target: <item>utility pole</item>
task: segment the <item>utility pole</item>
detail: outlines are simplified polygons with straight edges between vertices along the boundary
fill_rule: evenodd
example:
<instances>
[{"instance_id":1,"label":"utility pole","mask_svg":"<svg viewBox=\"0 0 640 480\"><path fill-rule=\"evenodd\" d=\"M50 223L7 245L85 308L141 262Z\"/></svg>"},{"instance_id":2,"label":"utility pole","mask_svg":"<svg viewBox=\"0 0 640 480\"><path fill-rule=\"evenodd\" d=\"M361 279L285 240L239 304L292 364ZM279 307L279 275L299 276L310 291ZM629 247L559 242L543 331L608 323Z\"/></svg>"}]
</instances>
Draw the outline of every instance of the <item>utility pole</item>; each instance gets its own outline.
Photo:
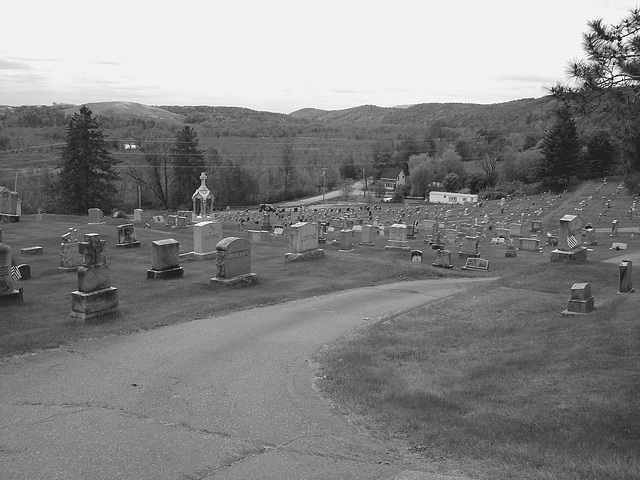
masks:
<instances>
[{"instance_id":1,"label":"utility pole","mask_svg":"<svg viewBox=\"0 0 640 480\"><path fill-rule=\"evenodd\" d=\"M326 168L323 168L323 199L322 197L323 203L325 199L326 181Z\"/></svg>"}]
</instances>

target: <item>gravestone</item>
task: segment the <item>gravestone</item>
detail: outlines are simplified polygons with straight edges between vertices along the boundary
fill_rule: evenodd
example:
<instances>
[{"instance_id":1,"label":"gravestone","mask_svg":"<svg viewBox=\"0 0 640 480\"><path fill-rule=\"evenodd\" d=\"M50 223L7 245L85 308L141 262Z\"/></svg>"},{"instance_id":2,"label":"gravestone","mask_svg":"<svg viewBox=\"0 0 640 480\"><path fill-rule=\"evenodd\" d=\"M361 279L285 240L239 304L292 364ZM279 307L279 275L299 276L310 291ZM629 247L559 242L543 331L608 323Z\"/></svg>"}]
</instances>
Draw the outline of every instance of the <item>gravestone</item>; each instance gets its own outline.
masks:
<instances>
[{"instance_id":1,"label":"gravestone","mask_svg":"<svg viewBox=\"0 0 640 480\"><path fill-rule=\"evenodd\" d=\"M271 221L271 217L269 212L264 212L262 217L261 230L262 231L270 232L272 229Z\"/></svg>"},{"instance_id":2,"label":"gravestone","mask_svg":"<svg viewBox=\"0 0 640 480\"><path fill-rule=\"evenodd\" d=\"M78 290L71 293L72 304L71 316L83 320L94 318L106 315L118 313L118 298L117 289L110 285L110 276L104 253L105 241L100 239L100 235L95 233L84 234L84 241L78 243L79 253L84 255L83 265L77 269Z\"/></svg>"},{"instance_id":3,"label":"gravestone","mask_svg":"<svg viewBox=\"0 0 640 480\"><path fill-rule=\"evenodd\" d=\"M596 230L591 225L590 227L586 227L583 231L583 244L591 246L597 245L597 241L595 236Z\"/></svg>"},{"instance_id":4,"label":"gravestone","mask_svg":"<svg viewBox=\"0 0 640 480\"><path fill-rule=\"evenodd\" d=\"M217 257L216 246L223 238L222 223L217 221L205 221L196 223L193 227L194 243L194 260L205 260L214 259Z\"/></svg>"},{"instance_id":5,"label":"gravestone","mask_svg":"<svg viewBox=\"0 0 640 480\"><path fill-rule=\"evenodd\" d=\"M535 252L541 252L540 244L540 240L537 238L519 238L519 243L518 248L519 250Z\"/></svg>"},{"instance_id":6,"label":"gravestone","mask_svg":"<svg viewBox=\"0 0 640 480\"><path fill-rule=\"evenodd\" d=\"M611 247L610 250L616 250L614 251L622 250L626 250L628 245L626 243L618 242L613 242Z\"/></svg>"},{"instance_id":7,"label":"gravestone","mask_svg":"<svg viewBox=\"0 0 640 480\"><path fill-rule=\"evenodd\" d=\"M479 239L476 237L464 236L459 255L460 258L469 257L479 257L478 248Z\"/></svg>"},{"instance_id":8,"label":"gravestone","mask_svg":"<svg viewBox=\"0 0 640 480\"><path fill-rule=\"evenodd\" d=\"M489 264L489 260L476 257L467 258L465 266L460 268L464 270L475 271L490 271Z\"/></svg>"},{"instance_id":9,"label":"gravestone","mask_svg":"<svg viewBox=\"0 0 640 480\"><path fill-rule=\"evenodd\" d=\"M217 272L215 277L210 279L210 283L227 286L246 285L253 285L257 283L257 279L256 274L251 272L251 243L246 239L234 237L227 237L220 241L216 247L217 254L216 263Z\"/></svg>"},{"instance_id":10,"label":"gravestone","mask_svg":"<svg viewBox=\"0 0 640 480\"><path fill-rule=\"evenodd\" d=\"M453 267L451 260L451 252L447 250L443 249L437 249L436 252L436 260L432 265L439 268L444 268L449 269Z\"/></svg>"},{"instance_id":11,"label":"gravestone","mask_svg":"<svg viewBox=\"0 0 640 480\"><path fill-rule=\"evenodd\" d=\"M248 239L252 242L258 243L263 242L263 243L268 241L269 239L269 233L268 231L256 230L247 230Z\"/></svg>"},{"instance_id":12,"label":"gravestone","mask_svg":"<svg viewBox=\"0 0 640 480\"><path fill-rule=\"evenodd\" d=\"M353 231L350 229L344 229L340 231L340 247L339 252L348 252L353 251Z\"/></svg>"},{"instance_id":13,"label":"gravestone","mask_svg":"<svg viewBox=\"0 0 640 480\"><path fill-rule=\"evenodd\" d=\"M60 263L58 269L65 271L76 271L82 264L84 259L84 255L80 254L78 246L77 233L77 229L69 228L69 231L62 236L62 240L60 252Z\"/></svg>"},{"instance_id":14,"label":"gravestone","mask_svg":"<svg viewBox=\"0 0 640 480\"><path fill-rule=\"evenodd\" d=\"M511 243L510 243L506 245L505 258L516 258L517 255L516 252L515 244Z\"/></svg>"},{"instance_id":15,"label":"gravestone","mask_svg":"<svg viewBox=\"0 0 640 480\"><path fill-rule=\"evenodd\" d=\"M423 252L420 250L412 250L411 253L411 262L416 263L422 263L423 261Z\"/></svg>"},{"instance_id":16,"label":"gravestone","mask_svg":"<svg viewBox=\"0 0 640 480\"><path fill-rule=\"evenodd\" d=\"M613 220L612 223L611 228L611 232L610 237L615 237L619 236L618 229L618 220Z\"/></svg>"},{"instance_id":17,"label":"gravestone","mask_svg":"<svg viewBox=\"0 0 640 480\"><path fill-rule=\"evenodd\" d=\"M309 222L298 222L290 226L290 245L292 252L285 254L285 260L289 261L304 260L318 258L324 256L324 250L318 248L319 236L319 230L317 224Z\"/></svg>"},{"instance_id":18,"label":"gravestone","mask_svg":"<svg viewBox=\"0 0 640 480\"><path fill-rule=\"evenodd\" d=\"M43 221L43 214L42 207L38 207L38 209L36 215L36 221Z\"/></svg>"},{"instance_id":19,"label":"gravestone","mask_svg":"<svg viewBox=\"0 0 640 480\"><path fill-rule=\"evenodd\" d=\"M406 225L402 224L393 224L390 226L389 239L384 249L392 249L409 251L410 249L409 245L407 241L407 229Z\"/></svg>"},{"instance_id":20,"label":"gravestone","mask_svg":"<svg viewBox=\"0 0 640 480\"><path fill-rule=\"evenodd\" d=\"M360 236L360 240L359 245L364 246L373 246L375 245L372 239L372 232L373 226L366 224L361 226Z\"/></svg>"},{"instance_id":21,"label":"gravestone","mask_svg":"<svg viewBox=\"0 0 640 480\"><path fill-rule=\"evenodd\" d=\"M582 228L582 218L577 215L565 215L559 220L560 226L557 237L557 248L551 252L550 262L555 262L565 261L574 262L585 262L587 258L587 248L579 244L576 235L581 235L580 231Z\"/></svg>"},{"instance_id":22,"label":"gravestone","mask_svg":"<svg viewBox=\"0 0 640 480\"><path fill-rule=\"evenodd\" d=\"M90 208L88 211L89 220L88 223L90 225L104 224L105 222L103 221L104 215L101 209L97 208Z\"/></svg>"},{"instance_id":23,"label":"gravestone","mask_svg":"<svg viewBox=\"0 0 640 480\"><path fill-rule=\"evenodd\" d=\"M142 217L143 211L142 209L134 209L134 221L142 221Z\"/></svg>"},{"instance_id":24,"label":"gravestone","mask_svg":"<svg viewBox=\"0 0 640 480\"><path fill-rule=\"evenodd\" d=\"M164 217L160 215L157 215L152 217L154 223L158 223L160 224L165 223L165 221Z\"/></svg>"},{"instance_id":25,"label":"gravestone","mask_svg":"<svg viewBox=\"0 0 640 480\"><path fill-rule=\"evenodd\" d=\"M622 260L619 265L619 288L618 293L627 293L634 292L634 288L632 286L632 260Z\"/></svg>"},{"instance_id":26,"label":"gravestone","mask_svg":"<svg viewBox=\"0 0 640 480\"><path fill-rule=\"evenodd\" d=\"M567 309L561 313L564 315L571 315L588 313L594 310L594 298L591 293L591 285L588 283L574 283L571 288L571 298L568 300Z\"/></svg>"},{"instance_id":27,"label":"gravestone","mask_svg":"<svg viewBox=\"0 0 640 480\"><path fill-rule=\"evenodd\" d=\"M18 222L21 215L21 205L22 201L18 198L17 192L13 192L3 186L0 186L0 222L4 221L9 222Z\"/></svg>"},{"instance_id":28,"label":"gravestone","mask_svg":"<svg viewBox=\"0 0 640 480\"><path fill-rule=\"evenodd\" d=\"M125 224L117 226L118 242L117 247L123 248L127 248L140 247L140 242L136 238L135 232L135 228L133 224Z\"/></svg>"},{"instance_id":29,"label":"gravestone","mask_svg":"<svg viewBox=\"0 0 640 480\"><path fill-rule=\"evenodd\" d=\"M179 242L174 239L170 238L160 240L152 241L152 266L150 270L147 270L147 279L170 279L182 277L184 273L184 269L180 267Z\"/></svg>"},{"instance_id":30,"label":"gravestone","mask_svg":"<svg viewBox=\"0 0 640 480\"><path fill-rule=\"evenodd\" d=\"M501 227L497 227L494 231L495 236L507 239L511 238L510 237L510 229L508 229Z\"/></svg>"},{"instance_id":31,"label":"gravestone","mask_svg":"<svg viewBox=\"0 0 640 480\"><path fill-rule=\"evenodd\" d=\"M18 301L23 301L23 288L15 289L14 274L14 268L11 255L12 249L7 245L2 242L1 229L0 232L0 304L7 302Z\"/></svg>"},{"instance_id":32,"label":"gravestone","mask_svg":"<svg viewBox=\"0 0 640 480\"><path fill-rule=\"evenodd\" d=\"M21 254L37 255L41 255L44 253L43 248L44 247L38 246L35 246L31 247L27 247L21 248Z\"/></svg>"},{"instance_id":33,"label":"gravestone","mask_svg":"<svg viewBox=\"0 0 640 480\"><path fill-rule=\"evenodd\" d=\"M192 196L192 201L193 205L191 218L198 218L201 220L208 218L213 219L213 203L215 198L206 185L207 174L203 171L200 176L201 184Z\"/></svg>"},{"instance_id":34,"label":"gravestone","mask_svg":"<svg viewBox=\"0 0 640 480\"><path fill-rule=\"evenodd\" d=\"M533 233L541 232L543 228L543 222L540 220L531 220L530 232L535 232Z\"/></svg>"},{"instance_id":35,"label":"gravestone","mask_svg":"<svg viewBox=\"0 0 640 480\"><path fill-rule=\"evenodd\" d=\"M522 224L518 223L513 223L509 224L509 238L514 237L521 237L522 235Z\"/></svg>"}]
</instances>

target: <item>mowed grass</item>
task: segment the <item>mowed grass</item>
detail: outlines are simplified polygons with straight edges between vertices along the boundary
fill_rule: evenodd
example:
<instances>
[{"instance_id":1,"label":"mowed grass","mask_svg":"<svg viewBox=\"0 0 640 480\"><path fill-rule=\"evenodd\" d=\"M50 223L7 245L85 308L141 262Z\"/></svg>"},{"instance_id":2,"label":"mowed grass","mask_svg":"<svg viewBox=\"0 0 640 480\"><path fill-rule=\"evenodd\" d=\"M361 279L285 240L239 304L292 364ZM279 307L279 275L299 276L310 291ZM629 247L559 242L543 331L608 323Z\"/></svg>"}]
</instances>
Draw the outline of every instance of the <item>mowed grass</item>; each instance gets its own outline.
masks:
<instances>
[{"instance_id":1,"label":"mowed grass","mask_svg":"<svg viewBox=\"0 0 640 480\"><path fill-rule=\"evenodd\" d=\"M580 265L544 263L500 279L494 284L477 288L357 332L324 349L320 356L319 388L366 424L392 439L400 440L408 455L424 461L425 467L486 479L639 479L640 473L640 297L639 293L618 294L618 266L595 261ZM592 282L596 311L584 316L562 316L574 282Z\"/></svg>"},{"instance_id":2,"label":"mowed grass","mask_svg":"<svg viewBox=\"0 0 640 480\"><path fill-rule=\"evenodd\" d=\"M252 271L257 275L258 285L246 288L232 288L210 285L209 279L216 275L215 261L183 261L184 278L168 280L147 280L146 271L151 268L151 241L166 238L174 238L179 241L181 254L193 251L193 228L170 229L161 225L147 230L142 222L136 225L136 235L142 247L123 249L117 247L117 225L131 222L127 220L107 218L105 225L87 225L87 217L45 215L43 222L35 222L35 216L25 216L18 223L1 223L3 242L11 247L16 264L27 263L31 266L32 279L16 283L24 292L24 302L0 304L0 357L53 347L79 340L129 332L219 315L232 311L252 308L362 286L407 279L434 278L441 276L461 276L463 272L445 271L409 262L408 252L383 251L387 238L375 237L376 247L359 247L348 253L339 252L338 246L324 245L325 258L309 261L285 262L285 253L290 252L288 236L280 236L270 243L252 243ZM58 269L61 237L71 227L77 228L79 240L86 233L99 233L106 242L106 257L111 276L111 285L118 289L119 315L100 318L84 322L71 318L71 292L77 290L77 276L75 272L65 272ZM245 232L238 232L236 224L223 222L223 236L247 237ZM21 254L21 248L42 245L44 255ZM416 246L422 240L413 240Z\"/></svg>"}]
</instances>

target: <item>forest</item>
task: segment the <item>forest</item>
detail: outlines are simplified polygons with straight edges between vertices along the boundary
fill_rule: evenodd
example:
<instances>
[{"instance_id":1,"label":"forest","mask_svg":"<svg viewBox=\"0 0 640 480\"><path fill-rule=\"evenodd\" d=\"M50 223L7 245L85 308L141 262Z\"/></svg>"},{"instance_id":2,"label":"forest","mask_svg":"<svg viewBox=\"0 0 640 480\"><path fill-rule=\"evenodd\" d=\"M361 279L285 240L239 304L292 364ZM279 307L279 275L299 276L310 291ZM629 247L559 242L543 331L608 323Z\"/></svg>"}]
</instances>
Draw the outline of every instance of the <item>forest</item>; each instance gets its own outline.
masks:
<instances>
[{"instance_id":1,"label":"forest","mask_svg":"<svg viewBox=\"0 0 640 480\"><path fill-rule=\"evenodd\" d=\"M369 105L334 111L306 109L286 114L259 111L237 107L187 106L148 106L131 102L104 102L85 105L93 112L103 132L110 155L117 161L116 193L106 209L130 211L134 208L165 210L187 207L191 192L183 190L199 186L198 175L186 183L178 178L191 166L182 164L180 155L177 137L186 126L194 135L194 152L199 155L193 171L207 170L209 185L220 208L272 203L318 194L336 188L344 181L366 179L368 187L375 195L384 192L375 183L381 170L388 167L401 168L408 174L409 183L398 196L427 196L429 190L442 187L492 196L536 190L547 186L535 181L534 167L540 160L545 135L556 121L561 104L556 98L548 96L489 105L469 104L422 104L399 108L386 108ZM0 106L0 184L18 191L23 201L23 213L33 213L39 206L49 212L59 212L62 204L57 191L59 166L69 120L80 106L55 104L51 106ZM584 155L594 140L612 142L600 121L592 116L575 118L578 146ZM600 162L598 170L588 169L591 175L606 175L608 168Z\"/></svg>"}]
</instances>

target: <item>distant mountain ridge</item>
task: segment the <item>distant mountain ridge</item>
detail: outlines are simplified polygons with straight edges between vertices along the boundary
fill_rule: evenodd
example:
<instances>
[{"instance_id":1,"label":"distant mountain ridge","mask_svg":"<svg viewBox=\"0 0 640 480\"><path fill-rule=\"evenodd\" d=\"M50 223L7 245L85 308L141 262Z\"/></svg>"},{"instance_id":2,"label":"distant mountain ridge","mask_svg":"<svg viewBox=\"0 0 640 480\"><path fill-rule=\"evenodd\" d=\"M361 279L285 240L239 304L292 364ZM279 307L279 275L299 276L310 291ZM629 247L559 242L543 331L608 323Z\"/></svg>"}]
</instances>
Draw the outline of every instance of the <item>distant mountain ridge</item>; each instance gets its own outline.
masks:
<instances>
[{"instance_id":1,"label":"distant mountain ridge","mask_svg":"<svg viewBox=\"0 0 640 480\"><path fill-rule=\"evenodd\" d=\"M178 122L183 122L184 119L182 115L168 111L164 109L150 106L134 102L116 101L104 102L87 103L83 105L89 108L95 115L108 116L123 116L145 118L159 120ZM65 115L72 115L78 112L80 105L67 108L65 110Z\"/></svg>"}]
</instances>

